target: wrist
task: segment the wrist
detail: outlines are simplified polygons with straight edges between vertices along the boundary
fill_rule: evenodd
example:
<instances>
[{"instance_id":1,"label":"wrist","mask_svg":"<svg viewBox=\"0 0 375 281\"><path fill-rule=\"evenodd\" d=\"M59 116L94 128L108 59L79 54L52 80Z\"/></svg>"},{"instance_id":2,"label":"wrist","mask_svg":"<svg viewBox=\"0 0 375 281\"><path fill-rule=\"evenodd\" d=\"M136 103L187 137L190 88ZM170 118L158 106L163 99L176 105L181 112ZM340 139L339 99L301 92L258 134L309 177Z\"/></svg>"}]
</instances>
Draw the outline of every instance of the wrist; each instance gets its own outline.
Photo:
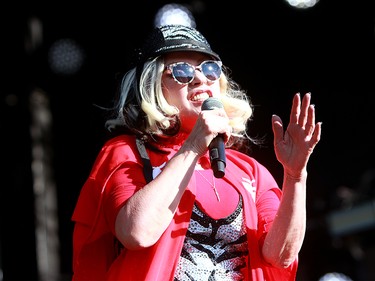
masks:
<instances>
[{"instance_id":1,"label":"wrist","mask_svg":"<svg viewBox=\"0 0 375 281\"><path fill-rule=\"evenodd\" d=\"M303 170L299 172L284 171L284 179L288 179L293 181L297 181L306 180L307 178L307 171L305 170Z\"/></svg>"}]
</instances>

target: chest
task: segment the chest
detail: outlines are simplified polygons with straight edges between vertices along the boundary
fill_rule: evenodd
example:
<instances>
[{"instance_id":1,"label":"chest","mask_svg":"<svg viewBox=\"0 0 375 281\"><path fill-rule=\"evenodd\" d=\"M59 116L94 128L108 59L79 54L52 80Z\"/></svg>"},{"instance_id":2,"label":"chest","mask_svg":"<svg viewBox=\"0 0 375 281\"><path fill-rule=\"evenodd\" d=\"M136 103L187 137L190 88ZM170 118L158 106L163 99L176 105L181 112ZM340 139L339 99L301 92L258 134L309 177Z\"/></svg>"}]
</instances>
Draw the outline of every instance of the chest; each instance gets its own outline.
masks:
<instances>
[{"instance_id":1,"label":"chest","mask_svg":"<svg viewBox=\"0 0 375 281\"><path fill-rule=\"evenodd\" d=\"M225 218L232 214L235 210L238 205L240 196L235 187L230 184L223 178L215 178L211 169L204 169L200 170L195 170L196 190L196 202L199 207L209 216L214 219L220 219Z\"/></svg>"}]
</instances>

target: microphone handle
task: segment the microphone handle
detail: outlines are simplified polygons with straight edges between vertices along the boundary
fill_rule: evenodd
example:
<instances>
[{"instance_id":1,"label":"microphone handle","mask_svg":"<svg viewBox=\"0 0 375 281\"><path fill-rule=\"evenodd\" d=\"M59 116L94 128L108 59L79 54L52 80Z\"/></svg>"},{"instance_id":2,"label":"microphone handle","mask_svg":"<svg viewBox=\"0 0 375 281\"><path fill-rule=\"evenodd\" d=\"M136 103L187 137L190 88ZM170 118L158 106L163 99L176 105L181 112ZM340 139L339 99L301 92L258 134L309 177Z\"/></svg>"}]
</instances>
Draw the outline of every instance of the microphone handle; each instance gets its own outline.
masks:
<instances>
[{"instance_id":1,"label":"microphone handle","mask_svg":"<svg viewBox=\"0 0 375 281\"><path fill-rule=\"evenodd\" d=\"M225 173L226 162L225 147L224 143L223 138L221 135L217 135L211 142L209 146L209 153L211 165L214 175L216 178L220 178L224 177Z\"/></svg>"}]
</instances>

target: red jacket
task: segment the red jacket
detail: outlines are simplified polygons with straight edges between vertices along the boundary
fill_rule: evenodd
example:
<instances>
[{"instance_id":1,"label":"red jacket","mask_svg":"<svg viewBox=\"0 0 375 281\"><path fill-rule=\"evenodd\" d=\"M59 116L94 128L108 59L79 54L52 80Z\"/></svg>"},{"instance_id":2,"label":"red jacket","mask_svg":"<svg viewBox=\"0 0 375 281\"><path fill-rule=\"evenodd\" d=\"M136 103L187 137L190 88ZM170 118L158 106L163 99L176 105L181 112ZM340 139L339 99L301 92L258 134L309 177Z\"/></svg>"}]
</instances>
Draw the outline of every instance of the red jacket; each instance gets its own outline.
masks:
<instances>
[{"instance_id":1,"label":"red jacket","mask_svg":"<svg viewBox=\"0 0 375 281\"><path fill-rule=\"evenodd\" d=\"M80 193L72 218L75 223L73 238L73 281L89 280L94 281L108 280L113 281L119 280L162 281L173 280L175 268L178 262L191 214L196 192L195 177L193 176L182 198L172 221L158 242L151 247L136 251L129 251L125 249L118 255L114 242L114 219L117 212L131 195L146 184L143 174L143 164L136 147L134 136L122 135L108 141L103 147L94 164L91 172ZM226 149L226 173L224 179L233 184L242 196L247 230L249 253L249 264L245 275L247 280L266 280L289 281L295 280L298 264L298 259L288 269L277 269L266 264L262 259L260 251L264 235L272 224L273 218L258 217L257 206L261 203L257 200L263 193L272 189L281 198L281 191L276 182L268 170L253 158L232 149ZM131 184L128 177L123 180L129 184L124 184L126 190L119 201L114 203L111 220L105 215L103 209L103 194L112 187L107 184L116 170L132 165L131 176L133 180ZM163 153L147 148L151 162L154 167L161 165L170 159L179 148L180 144L163 147ZM279 206L270 206L275 210Z\"/></svg>"}]
</instances>

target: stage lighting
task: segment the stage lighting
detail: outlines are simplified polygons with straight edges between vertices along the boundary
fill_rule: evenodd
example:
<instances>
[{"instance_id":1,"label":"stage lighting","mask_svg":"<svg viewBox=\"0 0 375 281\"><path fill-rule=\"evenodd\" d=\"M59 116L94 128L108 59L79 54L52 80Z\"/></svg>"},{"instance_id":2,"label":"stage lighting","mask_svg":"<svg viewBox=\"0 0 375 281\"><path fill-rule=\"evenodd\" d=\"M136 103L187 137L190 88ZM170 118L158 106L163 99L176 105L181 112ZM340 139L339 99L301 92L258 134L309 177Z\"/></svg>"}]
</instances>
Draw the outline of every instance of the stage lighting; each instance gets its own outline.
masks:
<instances>
[{"instance_id":1,"label":"stage lighting","mask_svg":"<svg viewBox=\"0 0 375 281\"><path fill-rule=\"evenodd\" d=\"M155 17L154 23L155 27L162 25L169 24L180 24L196 28L196 25L194 17L191 12L188 8L184 6L179 4L171 3L172 4L167 4L163 6L163 7L159 9Z\"/></svg>"}]
</instances>

